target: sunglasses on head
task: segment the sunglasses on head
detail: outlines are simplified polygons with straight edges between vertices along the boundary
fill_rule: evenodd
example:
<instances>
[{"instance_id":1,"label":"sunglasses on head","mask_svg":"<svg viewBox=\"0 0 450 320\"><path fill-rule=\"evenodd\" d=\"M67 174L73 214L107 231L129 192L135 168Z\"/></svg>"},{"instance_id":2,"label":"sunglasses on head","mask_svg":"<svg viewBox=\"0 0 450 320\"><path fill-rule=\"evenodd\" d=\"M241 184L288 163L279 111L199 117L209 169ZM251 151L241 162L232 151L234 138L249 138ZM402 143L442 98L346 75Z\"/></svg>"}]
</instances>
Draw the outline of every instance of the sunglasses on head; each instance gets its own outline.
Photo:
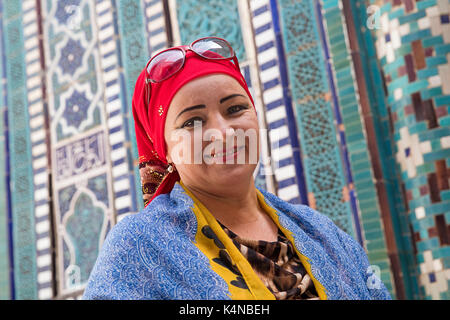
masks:
<instances>
[{"instance_id":1,"label":"sunglasses on head","mask_svg":"<svg viewBox=\"0 0 450 320\"><path fill-rule=\"evenodd\" d=\"M240 70L236 55L230 44L224 39L216 37L204 37L194 41L188 46L173 47L162 51L155 55L147 62L146 69L146 79L145 84L147 107L149 103L151 94L151 83L159 83L169 78L181 70L185 63L186 51L190 50L203 58L213 60L232 60L239 71Z\"/></svg>"}]
</instances>

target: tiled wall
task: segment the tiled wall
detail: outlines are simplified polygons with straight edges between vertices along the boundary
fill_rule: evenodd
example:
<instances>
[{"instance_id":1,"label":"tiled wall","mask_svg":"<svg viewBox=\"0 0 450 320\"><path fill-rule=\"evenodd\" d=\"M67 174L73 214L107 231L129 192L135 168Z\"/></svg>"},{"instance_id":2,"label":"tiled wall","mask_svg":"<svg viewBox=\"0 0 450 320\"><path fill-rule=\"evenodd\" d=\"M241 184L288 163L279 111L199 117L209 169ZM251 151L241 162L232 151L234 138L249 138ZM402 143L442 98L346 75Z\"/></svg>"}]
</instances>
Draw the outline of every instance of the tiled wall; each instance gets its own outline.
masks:
<instances>
[{"instance_id":1,"label":"tiled wall","mask_svg":"<svg viewBox=\"0 0 450 320\"><path fill-rule=\"evenodd\" d=\"M33 159L36 153L30 134L30 118L28 104L29 97L25 56L30 47L24 47L25 37L23 25L26 14L23 10L21 1L2 1L2 13L3 49L6 86L6 96L9 154L9 177L10 205L8 213L12 220L12 226L9 230L11 236L9 244L13 251L14 282L15 298L20 299L34 299L38 297L36 244L38 240L35 230L36 223L34 206L35 202L34 184ZM31 67L36 67L36 64L30 62Z\"/></svg>"},{"instance_id":2,"label":"tiled wall","mask_svg":"<svg viewBox=\"0 0 450 320\"><path fill-rule=\"evenodd\" d=\"M348 155L348 178L350 185L350 192L357 198L358 216L362 229L363 244L367 251L370 263L380 268L381 278L394 297L396 296L393 284L393 280L383 227L377 191L373 182L375 180L364 121L359 99L357 82L351 56L345 19L339 0L324 0L322 3L323 19L326 31L326 37L329 50L329 58L331 78L330 82L334 83L333 102L336 109L338 128L341 143L345 143L345 149Z\"/></svg>"},{"instance_id":3,"label":"tiled wall","mask_svg":"<svg viewBox=\"0 0 450 320\"><path fill-rule=\"evenodd\" d=\"M408 218L415 244L414 249L417 260L417 272L422 296L429 299L449 299L450 261L450 189L449 185L450 169L450 117L449 113L450 97L450 26L449 22L450 4L448 0L439 0L405 1L394 0L390 1L372 1L372 4L379 6L379 25L375 31L377 55L384 74L384 80L387 90L387 102L390 108L395 146L393 151L400 170Z\"/></svg>"},{"instance_id":4,"label":"tiled wall","mask_svg":"<svg viewBox=\"0 0 450 320\"><path fill-rule=\"evenodd\" d=\"M9 181L8 175L9 177L8 140L7 120L6 93L5 70L4 68L5 60L3 56L0 60L0 300L5 300L11 298L10 279L10 269L9 244L9 227L8 223L9 213L8 207L9 195L8 185ZM0 4L0 26L3 26L3 9L1 1ZM3 34L0 32L0 52L3 52Z\"/></svg>"},{"instance_id":5,"label":"tiled wall","mask_svg":"<svg viewBox=\"0 0 450 320\"><path fill-rule=\"evenodd\" d=\"M228 0L219 2L162 0L48 0L0 1L1 51L4 57L0 64L0 113L2 117L0 151L0 248L0 297L9 298L11 281L8 267L14 266L14 298L51 299L56 289L60 297L78 297L106 233L117 220L142 208L142 204L131 103L135 80L150 56L170 45L186 44L197 38L213 34L228 39L237 52L244 75L254 96L261 127L268 129L261 160L274 162L258 168L256 183L292 203L306 203L327 215L365 247L371 263L380 269L382 279L394 297L418 298L448 299L450 195L449 186L450 163L449 66L450 52L449 5L447 0L363 1L333 0L311 1L263 0ZM380 7L379 29L369 30L365 27L370 3ZM270 176L260 173L272 165L274 170ZM417 291L416 279L420 279L421 295ZM9 215L13 222L10 229L7 222ZM355 43L360 46L355 56Z\"/></svg>"}]
</instances>

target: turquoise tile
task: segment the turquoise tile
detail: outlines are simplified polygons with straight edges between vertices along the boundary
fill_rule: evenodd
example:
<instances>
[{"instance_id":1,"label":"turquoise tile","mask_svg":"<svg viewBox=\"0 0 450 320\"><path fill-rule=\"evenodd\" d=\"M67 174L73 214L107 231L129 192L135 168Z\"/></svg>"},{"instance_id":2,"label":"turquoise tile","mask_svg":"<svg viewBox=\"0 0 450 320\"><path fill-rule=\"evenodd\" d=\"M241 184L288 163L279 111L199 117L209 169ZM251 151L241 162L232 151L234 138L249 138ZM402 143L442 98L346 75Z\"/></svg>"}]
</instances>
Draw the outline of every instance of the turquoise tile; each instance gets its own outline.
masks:
<instances>
[{"instance_id":1,"label":"turquoise tile","mask_svg":"<svg viewBox=\"0 0 450 320\"><path fill-rule=\"evenodd\" d=\"M385 14L383 13L387 13L391 11L392 6L390 2L387 3L382 6L381 7L379 13L380 11L380 15Z\"/></svg>"},{"instance_id":2,"label":"turquoise tile","mask_svg":"<svg viewBox=\"0 0 450 320\"><path fill-rule=\"evenodd\" d=\"M432 6L436 5L436 0L424 0L416 2L416 6L418 10L422 10Z\"/></svg>"},{"instance_id":3,"label":"turquoise tile","mask_svg":"<svg viewBox=\"0 0 450 320\"><path fill-rule=\"evenodd\" d=\"M408 83L408 78L405 74L405 76L399 77L393 80L388 86L388 90L393 91L398 88L403 88L407 86L409 82Z\"/></svg>"},{"instance_id":4,"label":"turquoise tile","mask_svg":"<svg viewBox=\"0 0 450 320\"><path fill-rule=\"evenodd\" d=\"M404 16L404 8L400 8L396 10L391 12L388 14L389 20L392 20L398 18L402 16Z\"/></svg>"},{"instance_id":5,"label":"turquoise tile","mask_svg":"<svg viewBox=\"0 0 450 320\"><path fill-rule=\"evenodd\" d=\"M371 189L364 192L359 192L358 190L357 197L358 199L362 201L364 200L373 199L377 199L377 195L374 189ZM355 185L357 181L359 183L363 183L364 182L357 180L359 179L355 179ZM371 177L370 172L366 174L371 180Z\"/></svg>"},{"instance_id":6,"label":"turquoise tile","mask_svg":"<svg viewBox=\"0 0 450 320\"><path fill-rule=\"evenodd\" d=\"M430 199L428 195L426 195L422 197L416 197L409 201L409 206L410 210L414 210L419 207L424 206L430 205Z\"/></svg>"},{"instance_id":7,"label":"turquoise tile","mask_svg":"<svg viewBox=\"0 0 450 320\"><path fill-rule=\"evenodd\" d=\"M417 71L417 75L418 79L423 79L439 74L438 69L436 68L426 68Z\"/></svg>"},{"instance_id":8,"label":"turquoise tile","mask_svg":"<svg viewBox=\"0 0 450 320\"><path fill-rule=\"evenodd\" d=\"M431 214L433 215L437 214L441 214L449 211L450 205L450 201L441 201L441 202L433 204L430 205L425 208L427 213L427 214Z\"/></svg>"},{"instance_id":9,"label":"turquoise tile","mask_svg":"<svg viewBox=\"0 0 450 320\"><path fill-rule=\"evenodd\" d=\"M416 81L407 86L403 89L403 94L408 95L419 91L422 89L427 88L429 84L428 80L418 80L420 81Z\"/></svg>"},{"instance_id":10,"label":"turquoise tile","mask_svg":"<svg viewBox=\"0 0 450 320\"><path fill-rule=\"evenodd\" d=\"M360 206L365 208L361 210L361 216L363 220L366 219L380 219L380 214L377 209L377 204L375 200L369 201L361 201L357 200L360 202Z\"/></svg>"},{"instance_id":11,"label":"turquoise tile","mask_svg":"<svg viewBox=\"0 0 450 320\"><path fill-rule=\"evenodd\" d=\"M435 55L437 56L442 55L446 55L449 51L450 53L450 44L442 44L444 45L439 45L435 46Z\"/></svg>"},{"instance_id":12,"label":"turquoise tile","mask_svg":"<svg viewBox=\"0 0 450 320\"><path fill-rule=\"evenodd\" d=\"M416 245L418 250L422 252L426 251L427 250L432 250L438 247L439 247L439 240L435 237L433 237L433 238L421 241L419 241Z\"/></svg>"},{"instance_id":13,"label":"turquoise tile","mask_svg":"<svg viewBox=\"0 0 450 320\"><path fill-rule=\"evenodd\" d=\"M346 95L353 95L351 96L355 97L355 90L354 86L349 86L349 87L342 89L339 90L339 95L345 96Z\"/></svg>"},{"instance_id":14,"label":"turquoise tile","mask_svg":"<svg viewBox=\"0 0 450 320\"><path fill-rule=\"evenodd\" d=\"M412 42L413 41L422 39L430 36L431 34L431 30L429 29L423 29L425 30L421 30L413 32L401 37L401 42L404 43ZM438 55L437 48L440 46L437 46L436 49L436 55ZM442 48L442 50L447 50L444 48ZM450 46L449 49L450 51Z\"/></svg>"},{"instance_id":15,"label":"turquoise tile","mask_svg":"<svg viewBox=\"0 0 450 320\"><path fill-rule=\"evenodd\" d=\"M435 172L436 169L435 168L434 163L430 162L432 163L424 163L423 165L417 166L416 170L418 175L426 174ZM418 193L419 193L418 189L417 192Z\"/></svg>"},{"instance_id":16,"label":"turquoise tile","mask_svg":"<svg viewBox=\"0 0 450 320\"><path fill-rule=\"evenodd\" d=\"M436 128L431 130L418 133L419 137L419 141L422 142L424 141L436 139L450 135L450 127L443 127L441 128Z\"/></svg>"},{"instance_id":17,"label":"turquoise tile","mask_svg":"<svg viewBox=\"0 0 450 320\"><path fill-rule=\"evenodd\" d=\"M450 115L446 115L448 116L440 117L438 121L439 121L440 126L444 127L446 126L450 126Z\"/></svg>"},{"instance_id":18,"label":"turquoise tile","mask_svg":"<svg viewBox=\"0 0 450 320\"><path fill-rule=\"evenodd\" d=\"M442 55L438 56L426 57L425 60L427 67L433 67L439 65L446 64L447 62L447 58L445 55Z\"/></svg>"},{"instance_id":19,"label":"turquoise tile","mask_svg":"<svg viewBox=\"0 0 450 320\"><path fill-rule=\"evenodd\" d=\"M417 176L417 177L405 179L405 189L407 190L411 190L415 188L418 188L423 185L428 183L427 178L426 176Z\"/></svg>"},{"instance_id":20,"label":"turquoise tile","mask_svg":"<svg viewBox=\"0 0 450 320\"><path fill-rule=\"evenodd\" d=\"M419 122L415 123L417 124L411 126L408 128L409 132L411 135L414 134L428 130L428 128L427 124L423 121Z\"/></svg>"},{"instance_id":21,"label":"turquoise tile","mask_svg":"<svg viewBox=\"0 0 450 320\"><path fill-rule=\"evenodd\" d=\"M421 93L422 100L426 100L434 97L442 95L442 87L440 86L438 87L436 87L428 89L422 90Z\"/></svg>"},{"instance_id":22,"label":"turquoise tile","mask_svg":"<svg viewBox=\"0 0 450 320\"><path fill-rule=\"evenodd\" d=\"M443 150L433 151L429 153L423 155L423 158L425 162L432 161L441 160L450 157L450 149L445 149Z\"/></svg>"},{"instance_id":23,"label":"turquoise tile","mask_svg":"<svg viewBox=\"0 0 450 320\"><path fill-rule=\"evenodd\" d=\"M418 23L417 21L411 21L409 25L410 33L413 33L419 30Z\"/></svg>"},{"instance_id":24,"label":"turquoise tile","mask_svg":"<svg viewBox=\"0 0 450 320\"><path fill-rule=\"evenodd\" d=\"M450 260L450 246L445 246L437 249L433 252L433 256L435 259L444 258L449 258Z\"/></svg>"},{"instance_id":25,"label":"turquoise tile","mask_svg":"<svg viewBox=\"0 0 450 320\"><path fill-rule=\"evenodd\" d=\"M395 55L396 57L400 57L402 58L406 55L411 53L412 52L412 48L410 43L405 43L399 48L394 50ZM404 64L404 60L402 60L402 64Z\"/></svg>"},{"instance_id":26,"label":"turquoise tile","mask_svg":"<svg viewBox=\"0 0 450 320\"><path fill-rule=\"evenodd\" d=\"M424 11L418 11L418 12L411 14L398 17L399 23L400 25L413 21L417 21L417 20L426 16L426 12Z\"/></svg>"},{"instance_id":27,"label":"turquoise tile","mask_svg":"<svg viewBox=\"0 0 450 320\"><path fill-rule=\"evenodd\" d=\"M441 200L445 201L448 200L450 201L450 190L443 190L440 192Z\"/></svg>"},{"instance_id":28,"label":"turquoise tile","mask_svg":"<svg viewBox=\"0 0 450 320\"><path fill-rule=\"evenodd\" d=\"M383 67L385 74L389 74L396 70L397 70L397 68L404 65L404 58L402 57L398 57L392 62Z\"/></svg>"},{"instance_id":29,"label":"turquoise tile","mask_svg":"<svg viewBox=\"0 0 450 320\"><path fill-rule=\"evenodd\" d=\"M362 223L363 227L365 231L380 230L382 228L380 219L374 219L374 220L367 222L368 221Z\"/></svg>"},{"instance_id":30,"label":"turquoise tile","mask_svg":"<svg viewBox=\"0 0 450 320\"><path fill-rule=\"evenodd\" d=\"M324 10L328 10L334 7L338 7L339 3L339 1L337 0L324 0L322 6L322 7Z\"/></svg>"},{"instance_id":31,"label":"turquoise tile","mask_svg":"<svg viewBox=\"0 0 450 320\"><path fill-rule=\"evenodd\" d=\"M346 136L348 144L349 143L356 141L364 140L365 138L364 134L361 132L351 135Z\"/></svg>"},{"instance_id":32,"label":"turquoise tile","mask_svg":"<svg viewBox=\"0 0 450 320\"><path fill-rule=\"evenodd\" d=\"M337 72L336 73L336 78L339 79L345 77L343 78L348 77L352 77L351 70L351 68L350 67L341 69Z\"/></svg>"},{"instance_id":33,"label":"turquoise tile","mask_svg":"<svg viewBox=\"0 0 450 320\"><path fill-rule=\"evenodd\" d=\"M434 47L434 46L443 44L444 42L441 34L436 36L434 36L423 39L422 42L424 48L430 47Z\"/></svg>"}]
</instances>

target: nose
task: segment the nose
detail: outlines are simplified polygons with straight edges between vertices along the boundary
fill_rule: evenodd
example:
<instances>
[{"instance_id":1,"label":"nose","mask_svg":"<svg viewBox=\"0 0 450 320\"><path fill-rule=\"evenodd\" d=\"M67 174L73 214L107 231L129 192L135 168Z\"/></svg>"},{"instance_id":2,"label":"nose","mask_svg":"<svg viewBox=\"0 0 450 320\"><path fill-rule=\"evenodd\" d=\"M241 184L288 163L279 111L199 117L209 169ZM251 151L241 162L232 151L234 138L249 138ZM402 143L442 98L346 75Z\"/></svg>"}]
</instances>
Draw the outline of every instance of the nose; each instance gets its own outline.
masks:
<instances>
[{"instance_id":1,"label":"nose","mask_svg":"<svg viewBox=\"0 0 450 320\"><path fill-rule=\"evenodd\" d=\"M212 137L211 141L214 141L215 139L219 139L219 138L225 141L227 137L227 135L234 134L235 130L235 125L233 124L231 119L227 119L223 117L219 112L218 114L217 114L210 118L209 124L211 124L206 128L213 130L215 133ZM221 137L217 137L218 134Z\"/></svg>"}]
</instances>

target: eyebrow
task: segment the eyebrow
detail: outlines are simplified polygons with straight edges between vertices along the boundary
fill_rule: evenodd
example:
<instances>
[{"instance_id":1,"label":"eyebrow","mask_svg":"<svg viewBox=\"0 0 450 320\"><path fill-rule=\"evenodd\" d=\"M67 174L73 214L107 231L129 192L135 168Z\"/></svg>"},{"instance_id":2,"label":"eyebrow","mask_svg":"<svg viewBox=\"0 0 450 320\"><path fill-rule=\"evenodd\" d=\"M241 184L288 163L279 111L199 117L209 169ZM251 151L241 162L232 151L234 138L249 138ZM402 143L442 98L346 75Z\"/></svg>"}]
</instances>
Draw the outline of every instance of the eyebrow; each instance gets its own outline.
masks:
<instances>
[{"instance_id":1,"label":"eyebrow","mask_svg":"<svg viewBox=\"0 0 450 320\"><path fill-rule=\"evenodd\" d=\"M180 112L177 116L175 120L177 120L181 115L182 114L185 112L191 111L192 110L206 108L206 106L202 104L201 105L197 105L189 107Z\"/></svg>"},{"instance_id":2,"label":"eyebrow","mask_svg":"<svg viewBox=\"0 0 450 320\"><path fill-rule=\"evenodd\" d=\"M177 120L183 113L194 110L206 108L206 106L202 104L198 105L197 105L189 107L180 112L177 116L175 120ZM218 102L222 103L225 102L225 101L235 97L240 96L245 98L245 96L241 94L232 94L223 98Z\"/></svg>"},{"instance_id":3,"label":"eyebrow","mask_svg":"<svg viewBox=\"0 0 450 320\"><path fill-rule=\"evenodd\" d=\"M241 94L232 94L228 96L223 98L219 101L221 103L225 102L225 101L235 97L240 96L245 98L245 96Z\"/></svg>"}]
</instances>

